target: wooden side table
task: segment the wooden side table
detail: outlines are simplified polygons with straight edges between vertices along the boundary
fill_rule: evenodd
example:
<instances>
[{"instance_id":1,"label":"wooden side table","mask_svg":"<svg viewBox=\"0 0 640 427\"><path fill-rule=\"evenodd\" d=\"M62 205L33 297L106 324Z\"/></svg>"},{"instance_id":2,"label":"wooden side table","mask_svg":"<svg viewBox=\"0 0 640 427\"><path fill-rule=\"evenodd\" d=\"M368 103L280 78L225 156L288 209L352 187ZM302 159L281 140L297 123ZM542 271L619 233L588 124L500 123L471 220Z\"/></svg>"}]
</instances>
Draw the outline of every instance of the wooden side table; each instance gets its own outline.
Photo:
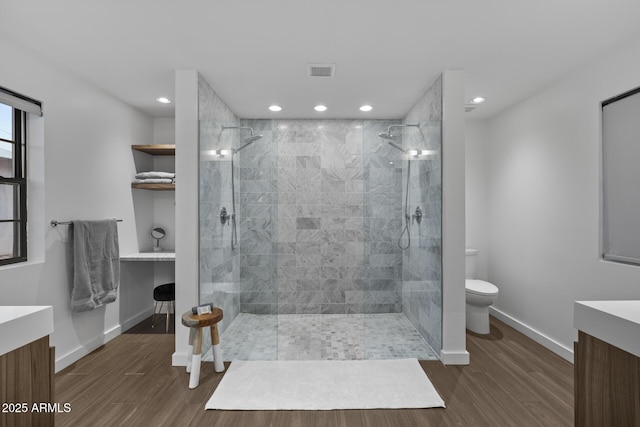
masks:
<instances>
[{"instance_id":1,"label":"wooden side table","mask_svg":"<svg viewBox=\"0 0 640 427\"><path fill-rule=\"evenodd\" d=\"M209 327L210 329L215 371L220 372L224 371L224 367L220 348L217 324L223 317L223 310L214 306L212 313L199 315L194 315L190 310L182 315L182 324L190 328L189 340L189 344L187 348L187 361L186 370L190 373L189 388L192 389L197 387L199 383L201 360L202 340L203 328Z\"/></svg>"}]
</instances>

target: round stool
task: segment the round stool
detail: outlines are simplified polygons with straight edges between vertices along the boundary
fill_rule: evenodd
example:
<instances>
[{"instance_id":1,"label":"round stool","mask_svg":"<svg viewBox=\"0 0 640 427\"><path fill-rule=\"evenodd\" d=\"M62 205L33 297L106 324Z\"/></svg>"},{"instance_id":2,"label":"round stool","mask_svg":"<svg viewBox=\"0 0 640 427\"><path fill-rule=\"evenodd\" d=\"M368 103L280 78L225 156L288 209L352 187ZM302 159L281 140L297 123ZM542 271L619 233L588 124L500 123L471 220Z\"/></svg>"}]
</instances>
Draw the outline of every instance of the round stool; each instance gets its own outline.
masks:
<instances>
[{"instance_id":1,"label":"round stool","mask_svg":"<svg viewBox=\"0 0 640 427\"><path fill-rule=\"evenodd\" d=\"M214 306L212 313L199 315L194 315L190 310L182 315L182 324L190 328L189 340L189 344L187 348L187 359L186 370L190 373L189 388L192 389L197 387L199 383L202 343L202 336L203 328L209 327L210 329L215 371L220 372L224 371L224 367L220 348L217 324L223 317L223 310Z\"/></svg>"}]
</instances>

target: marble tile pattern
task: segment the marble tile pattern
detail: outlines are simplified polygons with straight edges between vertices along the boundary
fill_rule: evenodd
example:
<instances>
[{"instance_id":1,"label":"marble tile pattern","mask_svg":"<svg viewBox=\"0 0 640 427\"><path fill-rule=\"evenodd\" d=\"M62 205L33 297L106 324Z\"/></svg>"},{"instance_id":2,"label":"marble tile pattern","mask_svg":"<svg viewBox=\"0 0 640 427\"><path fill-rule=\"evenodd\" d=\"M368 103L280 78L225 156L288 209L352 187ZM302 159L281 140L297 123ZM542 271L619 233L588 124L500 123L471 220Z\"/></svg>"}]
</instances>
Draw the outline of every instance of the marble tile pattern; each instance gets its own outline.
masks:
<instances>
[{"instance_id":1,"label":"marble tile pattern","mask_svg":"<svg viewBox=\"0 0 640 427\"><path fill-rule=\"evenodd\" d=\"M239 123L236 117L204 79L199 77L199 148L200 152L199 171L200 260L200 303L213 302L224 310L225 317L219 328L222 332L240 310L239 293L229 292L227 284L239 283L240 277L240 258L237 252L233 252L230 247L231 227L220 222L220 212L222 207L226 207L228 211L232 212L231 177L231 166L230 157L218 158L206 152L212 150L238 148L238 132L234 130L222 130L222 126L235 126ZM206 341L203 350L210 346L210 341Z\"/></svg>"},{"instance_id":2,"label":"marble tile pattern","mask_svg":"<svg viewBox=\"0 0 640 427\"><path fill-rule=\"evenodd\" d=\"M198 109L199 121L204 122L217 122L229 125L237 121L237 117L224 101L201 75L199 75L198 84Z\"/></svg>"},{"instance_id":3,"label":"marble tile pattern","mask_svg":"<svg viewBox=\"0 0 640 427\"><path fill-rule=\"evenodd\" d=\"M201 151L240 146L248 131L221 131L221 125L249 126L264 137L235 155L237 222L239 248L233 253L230 248L231 228L220 223L219 213L221 206L231 207L231 167L229 159L203 159L200 164L201 282L235 283L233 297L220 290L201 294L201 300L225 301L230 313L274 314L335 315L403 312L434 348L440 349L441 307L440 156L413 162L409 182L412 205L420 204L424 213L422 224L411 227L411 251L402 251L397 244L403 225L403 194L407 177L407 157L377 136L399 121L366 120L238 120L208 85L201 84L201 105L207 112L201 115ZM441 91L439 79L410 112L405 122L416 121L420 117L421 131L402 131L396 143L405 147L440 150Z\"/></svg>"},{"instance_id":4,"label":"marble tile pattern","mask_svg":"<svg viewBox=\"0 0 640 427\"><path fill-rule=\"evenodd\" d=\"M389 126L402 123L398 121L386 121L379 120L364 122L364 180L363 184L365 237L364 244L365 281L364 298L365 313L398 313L402 311L401 287L402 283L402 251L397 244L402 228L402 211L403 195L402 178L403 174L402 165L403 153L390 145L387 140L380 138L377 134L387 131ZM393 134L402 135L394 128ZM401 145L401 138L394 142Z\"/></svg>"},{"instance_id":5,"label":"marble tile pattern","mask_svg":"<svg viewBox=\"0 0 640 427\"><path fill-rule=\"evenodd\" d=\"M269 120L241 120L240 125L253 128L254 135L263 135L262 139L256 141L235 155L239 171L236 182L238 191L238 248L240 260L240 311L244 313L265 314L277 314L278 291L277 282L277 208L278 192L277 143L274 139L273 121ZM242 140L250 135L250 130L243 129L240 134ZM245 145L241 140L241 146Z\"/></svg>"},{"instance_id":6,"label":"marble tile pattern","mask_svg":"<svg viewBox=\"0 0 640 427\"><path fill-rule=\"evenodd\" d=\"M308 314L256 315L241 312L221 336L221 351L225 361L242 360L349 360L372 359L416 358L422 360L437 360L437 354L429 345L402 313L372 314ZM211 352L207 352L202 359L211 361Z\"/></svg>"},{"instance_id":7,"label":"marble tile pattern","mask_svg":"<svg viewBox=\"0 0 640 427\"><path fill-rule=\"evenodd\" d=\"M402 308L401 283L401 252L393 243L399 234L401 193L401 154L376 135L395 121L241 120L240 126L249 126L264 137L235 156L237 192L240 278L236 278L235 257L230 252L230 228L219 223L219 208L224 205L230 206L230 164L224 160L201 162L201 205L202 243L201 278L203 282L241 280L240 311L259 314L280 313L368 313L399 312ZM207 150L239 145L245 134L222 130L218 122L202 122L203 148Z\"/></svg>"},{"instance_id":8,"label":"marble tile pattern","mask_svg":"<svg viewBox=\"0 0 640 427\"><path fill-rule=\"evenodd\" d=\"M214 305L223 309L223 318L218 325L219 332L222 334L240 312L240 282L224 282L210 283L200 283L200 304L213 303ZM207 346L211 343L208 340Z\"/></svg>"},{"instance_id":9,"label":"marble tile pattern","mask_svg":"<svg viewBox=\"0 0 640 427\"><path fill-rule=\"evenodd\" d=\"M365 275L363 257L364 227L363 214L363 194L358 185L363 182L363 121L345 120L280 120L274 123L278 162L277 174L278 200L277 246L278 313L312 314L361 313L364 305L363 295Z\"/></svg>"},{"instance_id":10,"label":"marble tile pattern","mask_svg":"<svg viewBox=\"0 0 640 427\"><path fill-rule=\"evenodd\" d=\"M241 311L254 313L315 314L401 312L401 256L399 251L380 244L373 244L373 256L368 256L372 246L367 242L367 234L375 235L375 242L389 242L397 232L398 191L401 181L401 166L389 168L389 157L399 156L386 150L386 144L376 135L389 125L386 121L338 120L280 120L276 121L245 121L266 137L268 149L247 150L240 169L248 168L242 177L248 200L252 200L251 191L260 191L270 208L259 209L259 214L270 217L270 221L251 217L259 208L247 206L245 221L252 226L249 236L243 228L243 239L252 252L259 246L264 263L260 267L261 284L247 279L247 290L255 293L241 300ZM268 254L276 267L265 272ZM268 235L273 238L273 253L268 253ZM265 188L274 193L265 194Z\"/></svg>"},{"instance_id":11,"label":"marble tile pattern","mask_svg":"<svg viewBox=\"0 0 640 427\"><path fill-rule=\"evenodd\" d=\"M439 75L432 83L421 97L416 102L406 115L403 121L406 123L415 123L427 121L433 121L435 122L442 121L443 117L442 100L442 75Z\"/></svg>"},{"instance_id":12,"label":"marble tile pattern","mask_svg":"<svg viewBox=\"0 0 640 427\"><path fill-rule=\"evenodd\" d=\"M409 230L411 238L411 247L402 254L403 281L402 288L402 311L433 348L441 349L442 289L442 226L441 205L442 191L441 168L441 154L442 84L440 76L413 107L405 118L404 123L418 123L421 128L403 128L402 145L404 149L432 150L437 154L411 159L410 175L407 177L408 160L404 160L403 188L409 178L410 214L414 214L418 205L422 211L421 223L412 220ZM406 235L402 244L407 243Z\"/></svg>"}]
</instances>

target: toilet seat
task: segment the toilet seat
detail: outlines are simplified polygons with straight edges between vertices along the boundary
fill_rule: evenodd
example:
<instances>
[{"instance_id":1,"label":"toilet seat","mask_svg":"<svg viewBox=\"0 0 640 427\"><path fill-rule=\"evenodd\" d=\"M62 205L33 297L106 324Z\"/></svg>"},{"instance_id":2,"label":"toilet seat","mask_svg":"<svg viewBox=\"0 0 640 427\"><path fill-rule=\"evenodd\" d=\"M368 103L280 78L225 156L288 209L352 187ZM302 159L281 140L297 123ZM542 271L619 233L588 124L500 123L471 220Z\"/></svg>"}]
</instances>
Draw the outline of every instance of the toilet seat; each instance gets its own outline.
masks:
<instances>
[{"instance_id":1,"label":"toilet seat","mask_svg":"<svg viewBox=\"0 0 640 427\"><path fill-rule=\"evenodd\" d=\"M493 296L497 295L499 291L497 287L492 283L481 280L470 279L466 279L465 284L466 292L477 295L484 296Z\"/></svg>"}]
</instances>

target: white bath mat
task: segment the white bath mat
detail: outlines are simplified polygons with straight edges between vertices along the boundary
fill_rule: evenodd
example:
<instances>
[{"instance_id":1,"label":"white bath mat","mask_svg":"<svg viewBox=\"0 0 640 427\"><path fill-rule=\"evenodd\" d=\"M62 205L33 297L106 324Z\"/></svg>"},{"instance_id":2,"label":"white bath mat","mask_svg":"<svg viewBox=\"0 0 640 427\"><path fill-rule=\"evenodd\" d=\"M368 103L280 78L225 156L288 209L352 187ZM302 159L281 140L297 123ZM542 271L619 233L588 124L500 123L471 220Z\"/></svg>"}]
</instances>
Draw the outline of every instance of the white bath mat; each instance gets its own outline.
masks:
<instances>
[{"instance_id":1,"label":"white bath mat","mask_svg":"<svg viewBox=\"0 0 640 427\"><path fill-rule=\"evenodd\" d=\"M417 358L396 360L312 361L233 361L222 380L205 406L206 409L243 410L324 410L347 409L419 408L444 407L444 402L418 363Z\"/></svg>"}]
</instances>

